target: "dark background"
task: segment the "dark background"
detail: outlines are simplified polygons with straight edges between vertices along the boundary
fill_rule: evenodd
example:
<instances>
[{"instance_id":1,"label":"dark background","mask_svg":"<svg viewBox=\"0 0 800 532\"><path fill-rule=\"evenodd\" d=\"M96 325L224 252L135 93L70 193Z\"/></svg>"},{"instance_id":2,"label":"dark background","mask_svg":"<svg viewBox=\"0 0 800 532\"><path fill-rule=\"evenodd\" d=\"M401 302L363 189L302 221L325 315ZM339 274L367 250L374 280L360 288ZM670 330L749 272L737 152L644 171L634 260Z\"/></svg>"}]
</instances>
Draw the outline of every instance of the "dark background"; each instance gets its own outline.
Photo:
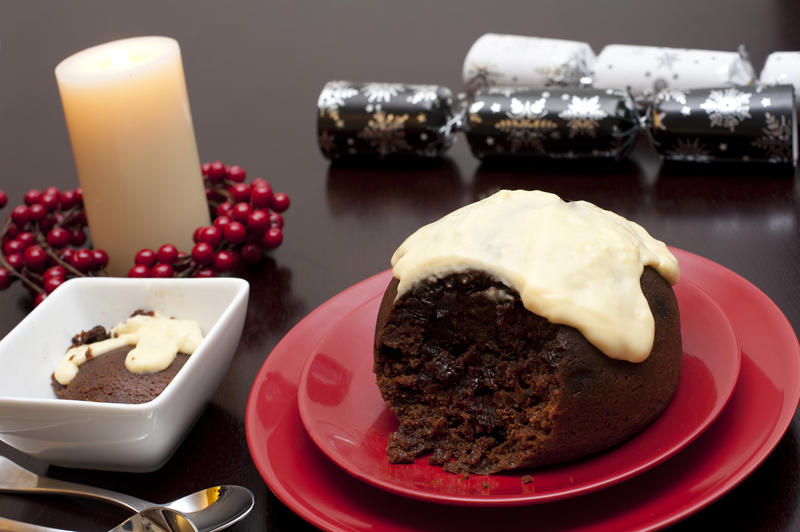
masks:
<instances>
[{"instance_id":1,"label":"dark background","mask_svg":"<svg viewBox=\"0 0 800 532\"><path fill-rule=\"evenodd\" d=\"M373 1L192 2L0 1L0 186L10 196L6 214L29 188L78 186L53 69L60 60L86 47L114 39L147 34L169 35L180 42L201 160L243 165L250 177L262 176L291 197L283 244L260 270L242 273L252 283L247 329L229 372L208 409L174 458L161 471L148 475L123 475L48 468L0 444L0 453L59 478L80 479L161 501L216 483L241 483L257 493L256 509L236 530L295 530L308 526L269 493L249 459L244 436L244 414L250 383L271 349L294 324L325 300L363 278L387 268L389 256L408 233L447 212L502 187L544 188L570 199L587 199L639 222L658 238L721 263L759 286L785 312L796 331L800 325L800 242L795 175L775 174L766 167L662 166L652 149L642 142L627 162L603 164L553 164L534 162L502 167L480 166L461 137L441 165L331 167L316 147L316 99L325 82L332 79L440 84L460 91L462 61L471 43L485 31L588 41L597 53L607 44L620 43L730 50L745 42L758 72L770 51L800 49L800 3L793 1L560 1L473 2ZM798 418L766 464L725 498L677 527L687 529L728 523L737 529L798 530ZM104 530L125 514L103 506L51 498L0 495L0 515L65 527ZM28 292L16 285L0 296L0 335L7 333L31 308Z\"/></svg>"}]
</instances>

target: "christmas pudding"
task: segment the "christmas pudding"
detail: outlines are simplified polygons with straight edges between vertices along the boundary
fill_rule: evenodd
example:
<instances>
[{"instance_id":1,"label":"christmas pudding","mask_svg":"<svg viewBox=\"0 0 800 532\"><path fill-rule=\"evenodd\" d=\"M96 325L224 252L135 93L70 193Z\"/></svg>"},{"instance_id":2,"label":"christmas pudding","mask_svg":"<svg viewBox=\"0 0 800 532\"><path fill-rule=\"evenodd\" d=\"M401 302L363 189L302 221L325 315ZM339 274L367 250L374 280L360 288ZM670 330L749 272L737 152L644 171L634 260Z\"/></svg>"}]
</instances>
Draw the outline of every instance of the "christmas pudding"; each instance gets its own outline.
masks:
<instances>
[{"instance_id":1,"label":"christmas pudding","mask_svg":"<svg viewBox=\"0 0 800 532\"><path fill-rule=\"evenodd\" d=\"M449 472L486 474L571 460L614 446L645 428L668 404L677 385L682 355L678 306L671 287L679 278L678 262L663 243L651 237L641 226L587 202L566 202L544 191L504 191L462 208L415 232L399 247L392 258L394 277L381 301L375 337L374 370L382 397L400 423L388 442L387 453L390 463L410 462L423 455Z\"/></svg>"}]
</instances>

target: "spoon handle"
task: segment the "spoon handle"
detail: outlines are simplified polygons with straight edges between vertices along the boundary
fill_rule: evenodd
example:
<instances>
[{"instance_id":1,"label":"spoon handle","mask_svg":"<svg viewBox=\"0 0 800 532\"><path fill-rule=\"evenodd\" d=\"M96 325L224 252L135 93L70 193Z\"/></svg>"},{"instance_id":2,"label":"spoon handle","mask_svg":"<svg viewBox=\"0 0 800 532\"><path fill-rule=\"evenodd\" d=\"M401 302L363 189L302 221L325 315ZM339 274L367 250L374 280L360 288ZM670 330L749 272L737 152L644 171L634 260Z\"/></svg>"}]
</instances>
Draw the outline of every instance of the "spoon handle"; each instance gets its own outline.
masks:
<instances>
[{"instance_id":1,"label":"spoon handle","mask_svg":"<svg viewBox=\"0 0 800 532\"><path fill-rule=\"evenodd\" d=\"M101 488L51 478L38 475L22 467L5 457L0 456L0 492L35 493L43 493L87 497L101 500L121 506L137 512L154 505L150 502L128 495Z\"/></svg>"},{"instance_id":2,"label":"spoon handle","mask_svg":"<svg viewBox=\"0 0 800 532\"><path fill-rule=\"evenodd\" d=\"M34 524L0 517L0 530L7 532L70 532L68 531Z\"/></svg>"}]
</instances>

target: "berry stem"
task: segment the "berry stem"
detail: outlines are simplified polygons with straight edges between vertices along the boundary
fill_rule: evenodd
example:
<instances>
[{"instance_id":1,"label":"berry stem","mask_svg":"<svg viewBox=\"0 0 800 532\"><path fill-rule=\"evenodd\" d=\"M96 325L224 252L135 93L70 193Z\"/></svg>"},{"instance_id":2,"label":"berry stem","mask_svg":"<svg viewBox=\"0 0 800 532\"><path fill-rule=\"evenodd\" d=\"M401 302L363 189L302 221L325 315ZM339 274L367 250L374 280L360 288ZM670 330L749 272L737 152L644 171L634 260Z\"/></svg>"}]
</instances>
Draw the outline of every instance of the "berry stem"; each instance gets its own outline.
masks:
<instances>
[{"instance_id":1,"label":"berry stem","mask_svg":"<svg viewBox=\"0 0 800 532\"><path fill-rule=\"evenodd\" d=\"M52 247L48 244L43 234L39 231L37 231L37 242L51 259L58 264L74 275L82 277L86 275L81 272L65 261L53 251Z\"/></svg>"}]
</instances>

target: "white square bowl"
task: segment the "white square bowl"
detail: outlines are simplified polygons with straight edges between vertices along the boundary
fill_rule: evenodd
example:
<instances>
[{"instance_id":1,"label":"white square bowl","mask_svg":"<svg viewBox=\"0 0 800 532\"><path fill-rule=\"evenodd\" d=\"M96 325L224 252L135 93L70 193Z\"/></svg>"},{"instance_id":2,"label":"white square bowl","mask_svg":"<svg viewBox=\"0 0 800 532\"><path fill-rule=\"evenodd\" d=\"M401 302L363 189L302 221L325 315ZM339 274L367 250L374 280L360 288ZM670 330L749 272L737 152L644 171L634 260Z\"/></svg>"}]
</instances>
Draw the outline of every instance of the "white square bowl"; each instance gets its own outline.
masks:
<instances>
[{"instance_id":1,"label":"white square bowl","mask_svg":"<svg viewBox=\"0 0 800 532\"><path fill-rule=\"evenodd\" d=\"M245 280L235 278L183 279L137 279L96 277L70 279L52 293L0 342L0 440L29 455L59 466L119 471L146 472L160 468L172 455L197 418L223 378L238 345L246 314L249 286ZM100 324L108 328L125 319L136 309L154 310L167 316L198 321L205 338L172 381L156 399L142 404L117 404L57 399L51 385L51 376L76 333Z\"/></svg>"}]
</instances>

